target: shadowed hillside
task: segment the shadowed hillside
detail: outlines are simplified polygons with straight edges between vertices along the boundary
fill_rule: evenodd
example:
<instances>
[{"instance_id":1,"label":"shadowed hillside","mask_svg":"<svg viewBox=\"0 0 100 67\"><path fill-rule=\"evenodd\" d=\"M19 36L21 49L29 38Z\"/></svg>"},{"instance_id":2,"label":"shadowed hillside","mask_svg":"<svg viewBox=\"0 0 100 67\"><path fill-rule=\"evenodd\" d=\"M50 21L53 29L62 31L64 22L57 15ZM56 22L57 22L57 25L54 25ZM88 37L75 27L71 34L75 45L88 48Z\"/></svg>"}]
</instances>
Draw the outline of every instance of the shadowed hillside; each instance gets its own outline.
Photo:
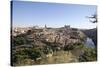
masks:
<instances>
[{"instance_id":1,"label":"shadowed hillside","mask_svg":"<svg viewBox=\"0 0 100 67\"><path fill-rule=\"evenodd\" d=\"M97 47L97 28L93 28L95 29L83 30L82 30L90 39L91 37L93 41L96 47Z\"/></svg>"}]
</instances>

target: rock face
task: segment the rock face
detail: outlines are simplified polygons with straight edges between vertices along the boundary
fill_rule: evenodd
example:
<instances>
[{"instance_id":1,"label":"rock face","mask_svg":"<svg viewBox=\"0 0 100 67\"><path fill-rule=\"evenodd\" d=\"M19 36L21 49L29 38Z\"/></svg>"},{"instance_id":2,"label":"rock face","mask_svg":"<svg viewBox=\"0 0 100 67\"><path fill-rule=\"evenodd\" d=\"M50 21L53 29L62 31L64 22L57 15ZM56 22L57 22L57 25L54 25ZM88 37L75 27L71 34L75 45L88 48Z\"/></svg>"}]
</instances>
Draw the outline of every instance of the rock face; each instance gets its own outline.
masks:
<instances>
[{"instance_id":1,"label":"rock face","mask_svg":"<svg viewBox=\"0 0 100 67\"><path fill-rule=\"evenodd\" d=\"M85 43L86 47L95 48L94 42L93 42L91 38L87 38Z\"/></svg>"},{"instance_id":2,"label":"rock face","mask_svg":"<svg viewBox=\"0 0 100 67\"><path fill-rule=\"evenodd\" d=\"M97 28L93 28L95 29L83 30L82 30L85 35L92 39L96 47L97 47Z\"/></svg>"}]
</instances>

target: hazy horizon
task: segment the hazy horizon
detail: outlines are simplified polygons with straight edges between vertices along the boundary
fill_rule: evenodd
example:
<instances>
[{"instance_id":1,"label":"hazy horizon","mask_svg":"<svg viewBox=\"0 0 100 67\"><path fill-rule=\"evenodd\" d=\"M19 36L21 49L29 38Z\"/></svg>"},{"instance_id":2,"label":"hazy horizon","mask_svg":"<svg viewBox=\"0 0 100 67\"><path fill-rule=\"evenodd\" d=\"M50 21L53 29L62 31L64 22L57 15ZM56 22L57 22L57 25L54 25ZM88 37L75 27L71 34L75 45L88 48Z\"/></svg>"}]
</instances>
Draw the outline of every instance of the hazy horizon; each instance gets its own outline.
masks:
<instances>
[{"instance_id":1,"label":"hazy horizon","mask_svg":"<svg viewBox=\"0 0 100 67\"><path fill-rule=\"evenodd\" d=\"M13 22L13 26L16 27L26 27L35 26L44 27L45 25L45 24L49 27L57 28L58 27L64 27L64 25L70 25L71 27L85 29L89 29L96 28L96 24L94 24L90 22L89 21L87 17L86 19L86 16L90 16L95 13L97 9L96 9L97 7L93 5L84 5L72 4L68 4L52 3L37 2L33 2L17 1L13 1L13 7L12 11L13 11L12 15L13 19L12 17L13 21L11 22Z\"/></svg>"}]
</instances>

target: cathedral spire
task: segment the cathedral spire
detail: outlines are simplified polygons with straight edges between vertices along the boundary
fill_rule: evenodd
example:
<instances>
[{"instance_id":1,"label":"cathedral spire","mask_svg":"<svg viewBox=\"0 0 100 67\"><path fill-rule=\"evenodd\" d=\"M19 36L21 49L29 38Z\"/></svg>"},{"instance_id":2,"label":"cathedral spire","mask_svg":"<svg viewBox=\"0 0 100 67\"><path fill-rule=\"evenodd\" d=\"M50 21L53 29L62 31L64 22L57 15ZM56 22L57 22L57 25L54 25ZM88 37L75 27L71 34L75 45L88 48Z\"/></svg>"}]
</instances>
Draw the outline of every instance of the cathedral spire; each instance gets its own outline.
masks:
<instances>
[{"instance_id":1,"label":"cathedral spire","mask_svg":"<svg viewBox=\"0 0 100 67\"><path fill-rule=\"evenodd\" d=\"M46 24L45 23L45 28L47 28Z\"/></svg>"}]
</instances>

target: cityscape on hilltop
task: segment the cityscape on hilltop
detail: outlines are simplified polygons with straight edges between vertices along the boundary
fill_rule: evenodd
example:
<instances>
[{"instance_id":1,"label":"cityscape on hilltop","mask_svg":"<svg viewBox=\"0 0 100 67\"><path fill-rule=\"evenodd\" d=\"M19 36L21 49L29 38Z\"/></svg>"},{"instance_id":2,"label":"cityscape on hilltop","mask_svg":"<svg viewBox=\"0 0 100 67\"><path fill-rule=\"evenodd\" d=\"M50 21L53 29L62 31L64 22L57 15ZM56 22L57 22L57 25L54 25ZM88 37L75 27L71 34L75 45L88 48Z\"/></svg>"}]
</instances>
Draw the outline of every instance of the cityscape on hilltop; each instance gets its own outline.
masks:
<instances>
[{"instance_id":1,"label":"cityscape on hilltop","mask_svg":"<svg viewBox=\"0 0 100 67\"><path fill-rule=\"evenodd\" d=\"M71 4L55 3L39 2L19 1L13 0L15 1L11 1L11 6L12 12L11 17L12 15L11 40L11 66L21 66L34 65L53 64L67 63L86 62L90 62L97 61L97 50L98 46L97 41L97 22L98 22L96 10L97 10L97 6L95 5L87 5Z\"/></svg>"}]
</instances>

